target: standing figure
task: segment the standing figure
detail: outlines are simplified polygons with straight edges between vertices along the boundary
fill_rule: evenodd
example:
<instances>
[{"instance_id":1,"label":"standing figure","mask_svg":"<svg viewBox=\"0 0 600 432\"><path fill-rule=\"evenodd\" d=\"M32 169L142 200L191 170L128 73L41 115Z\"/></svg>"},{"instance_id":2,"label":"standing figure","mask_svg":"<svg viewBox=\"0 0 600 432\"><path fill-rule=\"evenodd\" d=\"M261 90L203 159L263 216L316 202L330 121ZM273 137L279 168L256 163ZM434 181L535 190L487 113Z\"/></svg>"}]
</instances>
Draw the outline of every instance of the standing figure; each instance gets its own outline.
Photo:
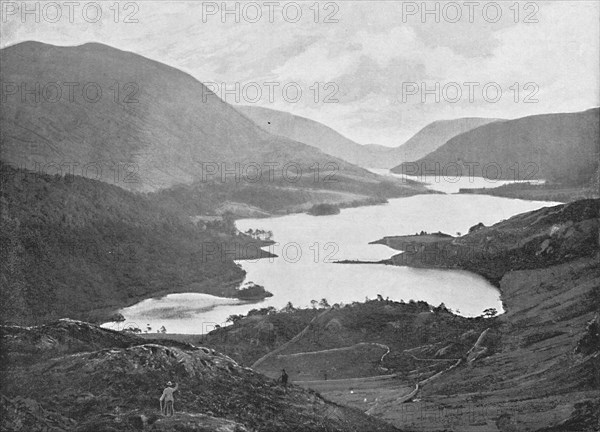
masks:
<instances>
[{"instance_id":1,"label":"standing figure","mask_svg":"<svg viewBox=\"0 0 600 432\"><path fill-rule=\"evenodd\" d=\"M178 384L173 388L173 383L169 381L160 398L160 405L161 413L167 416L174 415L174 399L173 394L178 388Z\"/></svg>"},{"instance_id":2,"label":"standing figure","mask_svg":"<svg viewBox=\"0 0 600 432\"><path fill-rule=\"evenodd\" d=\"M286 386L287 388L288 379L288 375L285 370L286 369L282 369L281 378L280 377L281 382L285 388Z\"/></svg>"}]
</instances>

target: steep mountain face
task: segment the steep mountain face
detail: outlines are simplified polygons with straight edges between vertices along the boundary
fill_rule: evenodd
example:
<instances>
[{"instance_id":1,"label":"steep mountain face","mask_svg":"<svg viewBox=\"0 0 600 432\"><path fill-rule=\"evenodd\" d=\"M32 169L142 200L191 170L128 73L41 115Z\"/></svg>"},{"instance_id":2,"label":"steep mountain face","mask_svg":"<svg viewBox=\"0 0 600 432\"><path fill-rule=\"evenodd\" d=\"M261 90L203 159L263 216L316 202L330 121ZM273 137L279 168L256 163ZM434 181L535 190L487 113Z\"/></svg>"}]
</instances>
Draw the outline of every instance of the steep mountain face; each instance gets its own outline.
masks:
<instances>
[{"instance_id":1,"label":"steep mountain face","mask_svg":"<svg viewBox=\"0 0 600 432\"><path fill-rule=\"evenodd\" d=\"M297 163L310 178L314 175L309 167L319 166L323 170L326 164L335 164L340 184L346 176L369 183L378 181L375 175L304 144L269 134L219 98L193 77L174 68L129 52L94 43L73 47L60 47L34 42L25 42L0 50L2 69L0 78L5 85L6 94L1 115L1 159L16 166L53 174L59 171L82 175L111 183L130 190L154 191L176 185L224 177L232 181L236 170L256 183L256 164L262 169L264 178L270 168L276 177L282 178L286 164ZM297 169L293 166L292 173L295 178ZM334 187L318 185L325 189Z\"/></svg>"},{"instance_id":2,"label":"steep mountain face","mask_svg":"<svg viewBox=\"0 0 600 432\"><path fill-rule=\"evenodd\" d=\"M283 431L354 431L393 432L395 428L355 410L328 402L315 393L295 386L284 389L280 384L238 364L230 358L210 349L184 344L168 344L151 343L132 335L124 335L80 322L62 320L51 325L35 328L2 328L3 345L8 342L14 350L17 345L13 341L17 339L22 354L30 357L27 367L15 362L2 362L2 430L41 430L112 431ZM175 417L165 417L159 414L159 398L167 381L178 382L179 388L175 393ZM44 357L39 355L44 346L52 346L53 350L46 350ZM78 349L55 347L68 344Z\"/></svg>"},{"instance_id":3,"label":"steep mountain face","mask_svg":"<svg viewBox=\"0 0 600 432\"><path fill-rule=\"evenodd\" d=\"M237 109L261 127L275 135L279 135L296 141L300 141L318 148L324 152L365 168L392 168L402 162L414 161L428 154L442 145L451 138L459 134L485 124L495 121L497 119L475 118L462 118L454 120L440 121L432 123L421 130L414 136L401 146L393 148L374 144L364 145L359 144L345 137L326 125L303 117L280 111L256 106L236 106Z\"/></svg>"},{"instance_id":4,"label":"steep mountain face","mask_svg":"<svg viewBox=\"0 0 600 432\"><path fill-rule=\"evenodd\" d=\"M440 175L471 175L496 179L519 180L544 179L550 182L566 185L588 185L597 171L600 157L600 108L595 108L584 112L574 113L536 115L513 120L490 123L454 137L438 149L413 163L401 165L391 170L396 173L408 173L419 175L436 172Z\"/></svg>"}]
</instances>

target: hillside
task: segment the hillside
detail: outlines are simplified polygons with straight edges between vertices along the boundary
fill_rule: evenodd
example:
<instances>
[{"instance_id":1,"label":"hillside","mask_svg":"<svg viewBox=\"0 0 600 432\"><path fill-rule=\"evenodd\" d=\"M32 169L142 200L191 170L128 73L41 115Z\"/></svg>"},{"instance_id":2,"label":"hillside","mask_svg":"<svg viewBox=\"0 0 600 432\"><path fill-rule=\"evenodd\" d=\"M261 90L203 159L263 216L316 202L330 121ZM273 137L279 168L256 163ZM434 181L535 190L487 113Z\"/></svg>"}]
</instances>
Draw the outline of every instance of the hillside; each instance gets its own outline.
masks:
<instances>
[{"instance_id":1,"label":"hillside","mask_svg":"<svg viewBox=\"0 0 600 432\"><path fill-rule=\"evenodd\" d=\"M487 124L504 121L500 119L468 117L456 119L435 121L429 124L420 130L412 137L394 151L398 158L403 162L410 162L418 160L441 147L452 138L463 133Z\"/></svg>"},{"instance_id":2,"label":"hillside","mask_svg":"<svg viewBox=\"0 0 600 432\"><path fill-rule=\"evenodd\" d=\"M301 309L287 308L281 312L262 310L245 317L236 318L233 325L215 330L198 341L201 345L217 348L243 364L274 378L279 376L281 368L285 368L293 383L317 391L329 400L354 407L370 414L377 411L377 417L386 419L388 415L401 409L403 401L414 391L416 381L427 379L444 370L466 355L482 331L495 324L483 318L466 318L451 314L444 306L434 307L423 302L396 302L382 299L318 309Z\"/></svg>"},{"instance_id":3,"label":"hillside","mask_svg":"<svg viewBox=\"0 0 600 432\"><path fill-rule=\"evenodd\" d=\"M569 202L586 199L600 198L600 187L598 187L597 181L592 180L589 186L584 185L576 186L565 186L558 184L533 184L530 182L509 183L501 186L490 188L470 188L460 189L458 193L465 194L481 194L530 200L561 202Z\"/></svg>"},{"instance_id":4,"label":"hillside","mask_svg":"<svg viewBox=\"0 0 600 432\"><path fill-rule=\"evenodd\" d=\"M225 219L205 225L195 224L177 207L165 206L155 197L132 193L115 186L77 176L51 176L13 168L0 162L1 248L1 316L3 321L30 324L63 317L94 319L105 319L111 310L129 305L153 295L171 292L199 292L235 298L237 285L244 279L244 273L233 261L233 257L205 253L203 247L208 244L228 245L234 250L249 254L258 251L258 247L244 247L250 244L263 244L244 236L236 236L232 220Z\"/></svg>"},{"instance_id":5,"label":"hillside","mask_svg":"<svg viewBox=\"0 0 600 432\"><path fill-rule=\"evenodd\" d=\"M147 341L132 335L122 334L76 321L63 320L41 327L0 327L2 345L21 355L19 363L12 359L2 363L2 399L0 405L2 430L142 431L276 431L286 430L350 432L354 431L393 432L395 428L358 411L326 401L316 393L294 386L284 389L280 384L236 363L228 357L210 349L184 344ZM160 416L158 399L167 381L179 383L179 389L175 394L175 415L171 417Z\"/></svg>"},{"instance_id":6,"label":"hillside","mask_svg":"<svg viewBox=\"0 0 600 432\"><path fill-rule=\"evenodd\" d=\"M471 228L470 233L456 238L449 236L432 242L428 237L422 240L417 236L387 237L376 242L404 252L384 261L388 264L419 267L461 268L480 274L496 284L510 271L541 268L596 254L599 250L600 199L588 199L538 210L518 215L489 227L478 225Z\"/></svg>"},{"instance_id":7,"label":"hillside","mask_svg":"<svg viewBox=\"0 0 600 432\"><path fill-rule=\"evenodd\" d=\"M367 168L392 168L402 162L417 160L438 148L451 138L461 133L496 120L481 118L462 118L454 120L440 121L433 122L422 129L401 146L392 148L374 144L364 145L359 144L345 137L326 125L313 120L285 112L256 106L236 106L236 109L252 120L258 125L270 133L305 143L318 148L322 151L357 165Z\"/></svg>"},{"instance_id":8,"label":"hillside","mask_svg":"<svg viewBox=\"0 0 600 432\"><path fill-rule=\"evenodd\" d=\"M600 154L600 107L582 112L573 113L536 115L512 120L491 123L456 136L428 155L410 164L399 165L391 171L398 173L409 173L420 175L430 172L452 176L458 174L509 180L530 180L539 179L568 186L588 186L598 169Z\"/></svg>"},{"instance_id":9,"label":"hillside","mask_svg":"<svg viewBox=\"0 0 600 432\"><path fill-rule=\"evenodd\" d=\"M333 129L319 122L286 112L255 106L235 106L235 108L265 130L272 134L281 136L308 144L317 148L324 152L356 165L368 168L391 168L402 160L390 160L391 148L379 145L364 146L342 135Z\"/></svg>"},{"instance_id":10,"label":"hillside","mask_svg":"<svg viewBox=\"0 0 600 432\"><path fill-rule=\"evenodd\" d=\"M184 72L138 55L95 43L72 47L60 47L34 42L24 42L0 50L1 81L10 84L1 114L0 158L14 166L53 174L60 170L108 182L129 190L156 191L179 185L211 183L222 188L225 195L235 193L235 187L246 187L271 193L276 179L296 201L309 182L312 189L329 192L339 202L364 201L382 178L300 142L269 134L206 88L203 84ZM397 183L391 196L411 193L410 188ZM312 204L319 201L318 197L308 201Z\"/></svg>"}]
</instances>

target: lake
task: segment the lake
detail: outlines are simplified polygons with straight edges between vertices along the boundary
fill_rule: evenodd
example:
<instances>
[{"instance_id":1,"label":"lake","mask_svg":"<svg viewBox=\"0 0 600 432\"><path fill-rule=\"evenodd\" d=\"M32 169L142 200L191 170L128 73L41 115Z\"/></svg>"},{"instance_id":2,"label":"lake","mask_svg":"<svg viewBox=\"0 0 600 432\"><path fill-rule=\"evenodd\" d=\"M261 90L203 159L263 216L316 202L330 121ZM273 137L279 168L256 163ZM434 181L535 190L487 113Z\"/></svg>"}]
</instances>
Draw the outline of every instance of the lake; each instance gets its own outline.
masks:
<instances>
[{"instance_id":1,"label":"lake","mask_svg":"<svg viewBox=\"0 0 600 432\"><path fill-rule=\"evenodd\" d=\"M295 307L310 307L313 300L327 299L329 304L350 302L376 298L378 294L393 300L422 300L437 306L443 302L447 307L464 316L479 316L485 308L493 307L502 312L498 290L480 276L465 271L417 269L376 264L337 264L339 260L379 261L390 257L398 252L386 246L368 244L385 236L411 234L424 230L430 232L442 231L449 234L466 233L470 227L480 222L490 225L517 214L558 203L519 200L482 195L454 194L431 194L389 200L389 204L343 209L339 215L315 216L299 214L263 219L243 219L236 222L238 230L259 229L272 231L275 244L264 249L274 252L279 257L239 262L247 273L246 280L262 285L275 295L258 303L249 303L238 300L193 293L173 294L160 298L148 299L120 311L127 320L122 323L105 323L106 327L121 329L128 326L134 326L154 332L163 325L169 333L205 333L224 323L231 314L244 314L252 309L270 306L281 308L291 301ZM449 190L450 186L430 181L431 187ZM480 187L477 182L470 187Z\"/></svg>"}]
</instances>

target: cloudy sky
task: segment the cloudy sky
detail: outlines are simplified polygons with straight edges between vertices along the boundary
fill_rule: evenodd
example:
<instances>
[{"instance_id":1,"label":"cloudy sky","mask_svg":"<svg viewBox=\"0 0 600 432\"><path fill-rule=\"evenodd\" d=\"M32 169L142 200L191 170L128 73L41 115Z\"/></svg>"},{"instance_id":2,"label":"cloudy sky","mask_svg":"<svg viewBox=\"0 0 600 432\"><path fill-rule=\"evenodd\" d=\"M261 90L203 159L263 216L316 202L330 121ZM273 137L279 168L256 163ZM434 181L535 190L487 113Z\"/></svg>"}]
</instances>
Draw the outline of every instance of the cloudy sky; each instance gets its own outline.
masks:
<instances>
[{"instance_id":1,"label":"cloudy sky","mask_svg":"<svg viewBox=\"0 0 600 432\"><path fill-rule=\"evenodd\" d=\"M540 113L578 111L599 105L600 55L600 1L583 1L521 2L516 8L513 2L480 2L469 7L469 2L427 2L428 13L423 16L423 2L378 1L304 2L269 1L228 3L229 14L225 14L220 2L120 2L116 8L113 1L102 3L98 11L94 3L82 1L70 9L66 2L26 4L31 13L25 15L21 2L1 1L1 44L2 48L28 39L59 45L74 45L95 41L140 54L184 70L203 82L211 83L213 89L230 103L236 103L235 83L239 83L239 104L254 104L287 111L323 122L360 143L376 143L393 146L400 145L420 128L435 120L469 116L511 118Z\"/></svg>"}]
</instances>

